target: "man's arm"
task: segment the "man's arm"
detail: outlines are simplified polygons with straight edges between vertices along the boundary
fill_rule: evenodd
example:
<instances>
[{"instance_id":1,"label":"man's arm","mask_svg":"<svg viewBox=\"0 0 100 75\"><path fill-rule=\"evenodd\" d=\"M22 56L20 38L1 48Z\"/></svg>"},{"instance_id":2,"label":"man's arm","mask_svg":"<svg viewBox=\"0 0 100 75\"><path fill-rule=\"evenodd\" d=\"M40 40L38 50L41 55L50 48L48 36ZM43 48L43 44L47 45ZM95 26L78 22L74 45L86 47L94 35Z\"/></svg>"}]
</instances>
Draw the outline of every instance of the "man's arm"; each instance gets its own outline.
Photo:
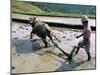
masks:
<instances>
[{"instance_id":1,"label":"man's arm","mask_svg":"<svg viewBox=\"0 0 100 75\"><path fill-rule=\"evenodd\" d=\"M80 35L76 36L76 38L81 38L79 37L83 36L84 33L83 33Z\"/></svg>"}]
</instances>

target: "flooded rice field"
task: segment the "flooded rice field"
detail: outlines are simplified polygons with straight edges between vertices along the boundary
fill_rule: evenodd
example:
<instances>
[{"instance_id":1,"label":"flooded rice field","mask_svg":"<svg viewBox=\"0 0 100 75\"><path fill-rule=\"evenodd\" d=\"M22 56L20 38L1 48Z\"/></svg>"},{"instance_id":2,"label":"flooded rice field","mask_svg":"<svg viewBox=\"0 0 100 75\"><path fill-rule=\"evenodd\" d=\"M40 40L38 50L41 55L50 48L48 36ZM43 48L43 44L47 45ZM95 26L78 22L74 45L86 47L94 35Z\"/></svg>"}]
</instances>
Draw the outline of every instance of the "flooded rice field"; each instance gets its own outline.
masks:
<instances>
[{"instance_id":1,"label":"flooded rice field","mask_svg":"<svg viewBox=\"0 0 100 75\"><path fill-rule=\"evenodd\" d=\"M48 38L46 39L49 41L50 45L48 48L44 48L44 44L42 40L37 36L35 35L32 40L29 39L30 33L32 29L30 25L22 23L12 22L11 39L11 45L12 51L11 55L12 63L12 73L29 73L46 72L64 71L75 70L93 69L97 68L95 67L96 61L96 56L95 51L96 53L95 44L95 32L92 32L91 39L91 46L90 50L92 58L91 61L85 61L87 60L87 56L85 51L82 47L79 52L76 56L74 56L72 61L70 62L66 59L67 57L57 48L50 42ZM53 27L52 29L52 33L62 42L58 42L53 36L54 41L59 45L59 47L63 49L66 53L70 53L72 51L73 47L73 46L77 45L77 43L83 38L76 39L75 37L83 32L81 31L83 30L78 30L63 28L57 28Z\"/></svg>"},{"instance_id":2,"label":"flooded rice field","mask_svg":"<svg viewBox=\"0 0 100 75\"><path fill-rule=\"evenodd\" d=\"M74 18L60 17L56 17L42 16L37 16L37 19L45 22L59 23L65 24L78 25L82 25L81 20L81 18ZM27 21L29 17L33 17L29 15L15 14L14 12L12 15L13 18L22 19L26 19ZM96 19L89 19L89 25L92 26L96 27Z\"/></svg>"}]
</instances>

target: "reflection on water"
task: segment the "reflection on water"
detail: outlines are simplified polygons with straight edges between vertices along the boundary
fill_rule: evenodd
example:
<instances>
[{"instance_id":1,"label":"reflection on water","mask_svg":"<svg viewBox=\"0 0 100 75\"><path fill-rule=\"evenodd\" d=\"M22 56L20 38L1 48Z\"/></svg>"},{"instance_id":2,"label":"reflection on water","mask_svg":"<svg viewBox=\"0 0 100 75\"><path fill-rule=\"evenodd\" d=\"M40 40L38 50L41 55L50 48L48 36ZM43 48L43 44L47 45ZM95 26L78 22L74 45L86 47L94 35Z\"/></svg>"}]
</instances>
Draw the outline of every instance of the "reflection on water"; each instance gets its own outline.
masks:
<instances>
[{"instance_id":1,"label":"reflection on water","mask_svg":"<svg viewBox=\"0 0 100 75\"><path fill-rule=\"evenodd\" d=\"M44 47L42 45L41 47L38 40L37 39L38 42L37 42L34 40L27 39L27 40L13 39L12 40L12 44L15 44L16 48L16 53L30 53L38 50L42 48Z\"/></svg>"}]
</instances>

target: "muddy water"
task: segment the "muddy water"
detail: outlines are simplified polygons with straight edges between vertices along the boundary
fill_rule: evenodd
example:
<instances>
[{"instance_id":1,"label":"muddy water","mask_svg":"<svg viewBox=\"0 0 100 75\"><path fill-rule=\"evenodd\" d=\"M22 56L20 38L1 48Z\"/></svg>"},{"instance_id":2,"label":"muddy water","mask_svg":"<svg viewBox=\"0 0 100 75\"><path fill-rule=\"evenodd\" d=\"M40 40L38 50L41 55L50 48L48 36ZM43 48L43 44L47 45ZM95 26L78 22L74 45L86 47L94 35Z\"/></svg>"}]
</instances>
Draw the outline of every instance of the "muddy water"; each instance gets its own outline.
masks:
<instances>
[{"instance_id":1,"label":"muddy water","mask_svg":"<svg viewBox=\"0 0 100 75\"><path fill-rule=\"evenodd\" d=\"M50 17L46 16L48 17L44 16L37 16L37 19L42 21L49 22L59 23L68 24L78 25L82 25L81 20L81 18L74 18L60 17ZM15 18L27 19L32 16L27 15L17 14L13 14L12 17ZM96 19L89 19L89 24L90 26L94 26L95 28L96 24Z\"/></svg>"},{"instance_id":2,"label":"muddy water","mask_svg":"<svg viewBox=\"0 0 100 75\"><path fill-rule=\"evenodd\" d=\"M27 73L34 72L32 73L39 72L46 72L63 71L73 70L86 69L95 69L95 32L92 32L91 39L91 46L90 51L91 49L92 60L88 62L86 61L87 57L87 56L84 49L80 49L79 54L74 57L73 56L73 61L69 63L66 58L68 58L64 55L63 55L61 51L58 50L60 49L55 48L51 41L50 42L49 41L50 45L48 48L44 48L44 44L42 40L37 36L35 35L33 38L33 40L30 40L29 37L31 30L31 26L26 24L13 22L12 25L12 57L12 65L14 68L12 70L13 73ZM82 33L82 31L80 30L75 30L60 28L52 28L52 31L56 37L62 41L60 44L55 38L53 38L58 45L67 53L70 53L73 48L74 45L78 45L76 44L83 38L77 39L75 39L76 36ZM59 56L59 54L62 54L62 56ZM48 37L47 40L49 40Z\"/></svg>"},{"instance_id":3,"label":"muddy water","mask_svg":"<svg viewBox=\"0 0 100 75\"><path fill-rule=\"evenodd\" d=\"M81 18L70 18L58 17L39 17L38 19L49 22L61 23L68 24L78 25L82 25L81 20ZM90 19L89 21L89 25L93 26L97 26L95 24L95 19Z\"/></svg>"}]
</instances>

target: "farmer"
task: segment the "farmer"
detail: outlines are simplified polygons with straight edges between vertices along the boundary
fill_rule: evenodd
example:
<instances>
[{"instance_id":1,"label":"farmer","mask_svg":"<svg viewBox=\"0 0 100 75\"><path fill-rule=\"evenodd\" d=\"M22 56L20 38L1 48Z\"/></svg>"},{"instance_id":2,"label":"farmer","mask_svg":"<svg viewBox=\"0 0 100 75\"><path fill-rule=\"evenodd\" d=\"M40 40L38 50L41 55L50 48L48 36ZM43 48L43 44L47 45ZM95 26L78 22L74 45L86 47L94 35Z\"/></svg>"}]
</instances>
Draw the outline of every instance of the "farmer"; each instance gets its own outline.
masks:
<instances>
[{"instance_id":1,"label":"farmer","mask_svg":"<svg viewBox=\"0 0 100 75\"><path fill-rule=\"evenodd\" d=\"M30 39L32 39L33 35L34 34L35 34L40 37L43 41L45 45L45 47L48 47L48 44L47 46L48 42L46 40L46 36L48 36L53 43L53 39L52 39L50 27L49 28L48 24L45 23L35 19L37 18L35 17L31 17L30 16L29 21L32 27L32 30L30 34Z\"/></svg>"},{"instance_id":2,"label":"farmer","mask_svg":"<svg viewBox=\"0 0 100 75\"><path fill-rule=\"evenodd\" d=\"M88 61L91 60L91 55L90 55L90 36L91 36L91 29L90 26L88 25L88 21L89 20L88 17L86 15L83 15L81 21L84 27L84 29L82 34L78 36L76 36L76 38L80 38L81 36L83 36L83 40L78 43L78 46L75 46L71 53L70 53L70 56L71 58L70 59L72 59L72 55L74 51L75 51L75 54L78 54L80 48L84 48L88 56ZM76 50L76 51L75 50Z\"/></svg>"}]
</instances>

